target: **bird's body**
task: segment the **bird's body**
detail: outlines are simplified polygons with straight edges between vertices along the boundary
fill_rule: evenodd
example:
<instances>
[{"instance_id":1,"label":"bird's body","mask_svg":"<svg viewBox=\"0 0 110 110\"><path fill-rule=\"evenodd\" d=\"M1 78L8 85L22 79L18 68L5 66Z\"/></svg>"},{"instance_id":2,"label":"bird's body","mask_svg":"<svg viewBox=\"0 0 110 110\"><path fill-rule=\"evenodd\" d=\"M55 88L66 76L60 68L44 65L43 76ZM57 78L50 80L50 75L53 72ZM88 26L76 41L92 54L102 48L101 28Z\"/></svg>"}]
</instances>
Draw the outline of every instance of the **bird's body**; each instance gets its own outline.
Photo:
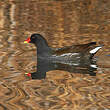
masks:
<instances>
[{"instance_id":1,"label":"bird's body","mask_svg":"<svg viewBox=\"0 0 110 110\"><path fill-rule=\"evenodd\" d=\"M85 61L89 60L88 61L92 59L95 53L97 53L97 51L101 48L103 47L99 46L96 46L96 42L92 42L87 44L83 44L77 45L68 46L61 48L51 48L50 45L49 47L47 41L46 40L42 35L38 34L32 34L31 37L26 40L25 43L27 42L28 43L33 43L37 48L37 58L42 59L49 60L57 62L57 61L60 62L76 62L80 63L81 61Z\"/></svg>"}]
</instances>

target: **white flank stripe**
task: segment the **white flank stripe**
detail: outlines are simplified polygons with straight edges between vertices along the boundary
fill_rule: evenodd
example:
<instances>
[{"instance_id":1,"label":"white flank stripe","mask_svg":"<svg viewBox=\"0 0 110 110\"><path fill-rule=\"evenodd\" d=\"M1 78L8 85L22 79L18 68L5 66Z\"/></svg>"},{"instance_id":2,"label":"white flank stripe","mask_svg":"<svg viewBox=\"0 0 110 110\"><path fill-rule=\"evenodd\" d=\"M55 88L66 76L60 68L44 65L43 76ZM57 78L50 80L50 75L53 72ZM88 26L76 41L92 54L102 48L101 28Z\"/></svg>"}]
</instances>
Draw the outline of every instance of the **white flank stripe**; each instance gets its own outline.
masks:
<instances>
[{"instance_id":1,"label":"white flank stripe","mask_svg":"<svg viewBox=\"0 0 110 110\"><path fill-rule=\"evenodd\" d=\"M78 55L80 53L66 53L61 55L62 56L66 56L70 55L70 56L74 55Z\"/></svg>"},{"instance_id":2,"label":"white flank stripe","mask_svg":"<svg viewBox=\"0 0 110 110\"><path fill-rule=\"evenodd\" d=\"M100 48L103 48L101 47L97 47L89 52L92 54L93 54L97 52Z\"/></svg>"},{"instance_id":3,"label":"white flank stripe","mask_svg":"<svg viewBox=\"0 0 110 110\"><path fill-rule=\"evenodd\" d=\"M96 68L97 68L97 65L90 65L91 67Z\"/></svg>"}]
</instances>

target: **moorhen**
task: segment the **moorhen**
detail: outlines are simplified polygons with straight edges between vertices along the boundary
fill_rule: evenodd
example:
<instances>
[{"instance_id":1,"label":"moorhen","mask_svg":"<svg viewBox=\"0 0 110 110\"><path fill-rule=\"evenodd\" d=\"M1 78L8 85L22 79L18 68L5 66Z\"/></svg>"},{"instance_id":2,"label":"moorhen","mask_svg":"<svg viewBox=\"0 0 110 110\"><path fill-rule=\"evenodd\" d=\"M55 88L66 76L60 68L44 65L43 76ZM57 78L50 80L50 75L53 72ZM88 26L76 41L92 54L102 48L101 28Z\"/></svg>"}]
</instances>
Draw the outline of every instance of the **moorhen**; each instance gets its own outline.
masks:
<instances>
[{"instance_id":1,"label":"moorhen","mask_svg":"<svg viewBox=\"0 0 110 110\"><path fill-rule=\"evenodd\" d=\"M37 48L37 58L48 60L56 62L59 62L66 63L67 65L68 61L70 65L72 61L73 62L75 62L71 64L76 65L77 65L81 62L87 62L92 60L95 53L96 54L101 47L102 49L102 46L96 46L96 42L91 42L86 44L76 45L68 46L61 48L53 48L49 47L47 42L45 38L41 35L36 33L34 34L32 34L31 37L29 37L26 41L25 39L24 43L33 43Z\"/></svg>"}]
</instances>

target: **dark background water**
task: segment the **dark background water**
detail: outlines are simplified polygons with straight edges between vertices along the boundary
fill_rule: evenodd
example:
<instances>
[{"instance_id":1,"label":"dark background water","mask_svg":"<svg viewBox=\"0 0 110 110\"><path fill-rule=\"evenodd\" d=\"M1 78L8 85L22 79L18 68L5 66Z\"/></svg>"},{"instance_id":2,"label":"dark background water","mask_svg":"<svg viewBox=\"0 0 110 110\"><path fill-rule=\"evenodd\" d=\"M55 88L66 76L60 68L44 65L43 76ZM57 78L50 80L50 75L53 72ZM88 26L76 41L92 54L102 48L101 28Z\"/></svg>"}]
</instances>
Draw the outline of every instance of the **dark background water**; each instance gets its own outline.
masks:
<instances>
[{"instance_id":1,"label":"dark background water","mask_svg":"<svg viewBox=\"0 0 110 110\"><path fill-rule=\"evenodd\" d=\"M110 110L110 56L105 56L110 54L110 0L4 0L6 1L0 0L0 65L0 110L62 110ZM97 63L99 67L96 72L96 76L92 76L85 74L71 74L67 71L55 70L47 72L46 79L42 80L35 80L27 79L24 75L25 72L34 72L36 69L36 60L35 62L36 50L33 44L28 44L26 45L22 42L33 33L37 32L43 35L46 39L51 47L61 47L74 44L81 44L90 42L95 41L99 44L103 44L105 45L101 51L96 55L100 57Z\"/></svg>"}]
</instances>

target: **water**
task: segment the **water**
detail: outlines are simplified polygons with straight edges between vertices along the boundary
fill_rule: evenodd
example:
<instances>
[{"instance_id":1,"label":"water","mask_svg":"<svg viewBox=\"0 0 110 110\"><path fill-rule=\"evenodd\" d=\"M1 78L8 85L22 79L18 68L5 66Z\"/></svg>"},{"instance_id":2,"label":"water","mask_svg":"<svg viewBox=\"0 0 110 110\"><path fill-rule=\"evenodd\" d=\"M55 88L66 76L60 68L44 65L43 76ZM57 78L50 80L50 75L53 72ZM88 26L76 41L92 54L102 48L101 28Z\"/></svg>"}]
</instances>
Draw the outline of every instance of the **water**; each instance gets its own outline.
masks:
<instances>
[{"instance_id":1,"label":"water","mask_svg":"<svg viewBox=\"0 0 110 110\"><path fill-rule=\"evenodd\" d=\"M4 1L0 0L0 65L0 110L63 110L110 110L110 55L109 57L110 51L110 36L109 38L110 32L110 6L109 8L110 1L106 0L83 1L79 0L63 0L65 1L57 0L27 0L8 0ZM97 56L99 56L99 60L97 63L99 69L95 70L96 76L88 74L82 74L79 72L75 73L75 71L70 72L66 66L67 69L54 69L50 71L46 71L46 78L39 80L32 80L31 78L27 78L23 73L30 72L36 72L36 50L33 44L23 44L24 40L28 37L34 32L42 34L47 40L49 45L52 47L61 47L70 45L75 44L81 44L90 42L95 41L99 44L104 44L103 49L98 52ZM70 65L69 69L72 67Z\"/></svg>"}]
</instances>

